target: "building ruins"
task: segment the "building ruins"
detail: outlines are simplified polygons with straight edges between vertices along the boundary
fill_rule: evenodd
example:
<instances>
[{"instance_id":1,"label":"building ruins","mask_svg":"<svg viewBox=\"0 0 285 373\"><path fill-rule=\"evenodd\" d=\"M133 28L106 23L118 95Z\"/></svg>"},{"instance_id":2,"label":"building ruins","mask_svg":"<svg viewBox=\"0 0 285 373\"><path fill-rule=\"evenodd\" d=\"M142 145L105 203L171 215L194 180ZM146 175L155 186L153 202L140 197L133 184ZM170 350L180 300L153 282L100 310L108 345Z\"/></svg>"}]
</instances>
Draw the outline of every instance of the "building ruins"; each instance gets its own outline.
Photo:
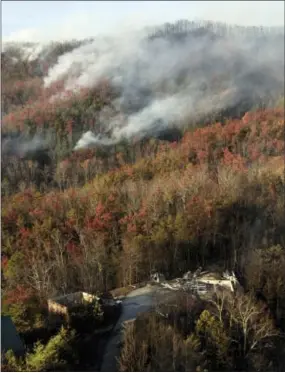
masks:
<instances>
[{"instance_id":1,"label":"building ruins","mask_svg":"<svg viewBox=\"0 0 285 373\"><path fill-rule=\"evenodd\" d=\"M215 292L218 288L222 288L233 292L241 288L237 279L234 272L230 273L226 271L221 275L215 272L203 271L201 267L200 267L194 272L189 271L184 274L182 278L177 278L173 280L166 281L164 275L157 273L151 276L151 281L155 281L165 288L176 291L181 290L186 292L200 295L204 295L208 293Z\"/></svg>"},{"instance_id":2,"label":"building ruins","mask_svg":"<svg viewBox=\"0 0 285 373\"><path fill-rule=\"evenodd\" d=\"M94 295L84 292L77 292L69 294L49 299L48 300L48 309L50 322L69 321L70 315L72 310L76 307L83 305L87 305L95 301L99 301L101 299Z\"/></svg>"}]
</instances>

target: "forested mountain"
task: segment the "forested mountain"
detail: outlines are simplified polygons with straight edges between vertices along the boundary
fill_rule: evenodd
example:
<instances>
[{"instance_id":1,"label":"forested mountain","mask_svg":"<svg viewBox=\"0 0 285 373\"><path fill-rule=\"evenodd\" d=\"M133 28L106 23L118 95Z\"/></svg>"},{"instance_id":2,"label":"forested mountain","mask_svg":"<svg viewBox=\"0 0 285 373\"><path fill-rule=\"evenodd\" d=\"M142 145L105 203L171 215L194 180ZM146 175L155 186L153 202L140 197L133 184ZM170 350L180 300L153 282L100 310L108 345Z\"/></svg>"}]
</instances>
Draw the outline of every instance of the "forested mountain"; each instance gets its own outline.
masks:
<instances>
[{"instance_id":1,"label":"forested mountain","mask_svg":"<svg viewBox=\"0 0 285 373\"><path fill-rule=\"evenodd\" d=\"M88 40L36 45L32 43L6 45L1 55L2 91L2 157L2 236L2 312L11 315L19 331L25 334L44 326L48 298L76 291L98 293L148 280L152 271L160 271L172 278L198 266L218 265L222 269L235 270L246 291L265 305L279 335L284 335L285 301L284 146L284 29L249 28L204 22L198 23L180 21L175 24L111 39L96 38ZM243 357L248 369L279 370L284 362L284 338L266 339L275 358L260 355L264 344L257 344L254 352L247 350ZM224 351L222 364L211 365L221 351L203 344L207 358L200 355L196 365L219 370L236 369ZM189 336L186 329L167 336L185 342ZM159 357L150 362L149 369L166 369ZM150 318L146 325L156 325L157 321ZM127 371L129 356L123 363ZM218 337L225 338L226 328ZM159 323L160 333L166 333ZM186 363L181 369L189 369Z\"/></svg>"}]
</instances>

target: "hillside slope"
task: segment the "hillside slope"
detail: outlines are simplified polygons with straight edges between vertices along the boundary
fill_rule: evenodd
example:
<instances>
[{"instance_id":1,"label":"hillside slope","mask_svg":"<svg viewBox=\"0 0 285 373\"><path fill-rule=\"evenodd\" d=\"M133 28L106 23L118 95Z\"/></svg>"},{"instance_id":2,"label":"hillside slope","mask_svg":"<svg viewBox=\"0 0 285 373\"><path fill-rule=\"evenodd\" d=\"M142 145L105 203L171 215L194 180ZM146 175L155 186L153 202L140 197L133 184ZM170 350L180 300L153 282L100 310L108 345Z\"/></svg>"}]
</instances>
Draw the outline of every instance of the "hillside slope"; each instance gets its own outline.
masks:
<instances>
[{"instance_id":1,"label":"hillside slope","mask_svg":"<svg viewBox=\"0 0 285 373\"><path fill-rule=\"evenodd\" d=\"M181 21L146 33L130 35L128 39L90 40L41 46L31 55L32 45L8 45L2 55L2 103L3 113L1 126L2 158L2 233L1 237L2 289L2 312L10 315L21 333L33 332L45 326L47 298L81 290L91 293L100 293L149 279L151 271L163 272L167 278L179 277L186 271L215 264L222 269L235 270L247 293L266 304L270 322L284 334L285 300L284 144L284 30L233 27L210 23L191 23ZM217 358L220 350L213 350L213 345L202 345L201 354L205 370L217 363L216 369L231 370L233 366L224 351L222 364ZM161 334L184 342L180 352L194 341L206 342L198 331L189 343L186 325L179 338L175 327L166 333L161 323L149 317L147 325L155 325ZM284 351L284 343L271 338L257 345L259 366L278 370L279 365L269 359L262 363L260 353L266 342L277 351ZM212 322L218 335L211 335L219 346L226 340L216 316L205 317L201 325ZM249 370L254 367L253 356L245 347L243 358ZM162 357L149 361L149 367L165 367ZM152 342L150 326L144 339ZM234 345L231 351L231 358L239 352ZM252 319L253 331L258 321ZM132 360L125 359L125 367ZM227 315L225 323L231 322Z\"/></svg>"}]
</instances>

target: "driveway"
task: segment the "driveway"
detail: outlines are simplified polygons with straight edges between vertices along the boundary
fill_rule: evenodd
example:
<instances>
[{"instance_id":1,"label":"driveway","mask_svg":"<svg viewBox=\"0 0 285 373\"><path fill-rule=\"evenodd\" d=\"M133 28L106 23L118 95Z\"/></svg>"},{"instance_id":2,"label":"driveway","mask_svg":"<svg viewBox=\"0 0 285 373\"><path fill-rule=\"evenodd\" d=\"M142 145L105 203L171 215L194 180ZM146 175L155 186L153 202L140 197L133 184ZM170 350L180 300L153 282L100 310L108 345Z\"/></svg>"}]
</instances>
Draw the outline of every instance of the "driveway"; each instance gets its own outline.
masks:
<instances>
[{"instance_id":1,"label":"driveway","mask_svg":"<svg viewBox=\"0 0 285 373\"><path fill-rule=\"evenodd\" d=\"M123 301L122 304L122 312L120 317L114 328L111 336L106 347L101 367L101 372L111 372L118 371L117 363L120 353L120 344L122 337L122 326L123 322L136 318L138 314L148 311L151 307L153 303L153 297L156 291L157 287L155 286L147 286L142 288L137 289L129 293Z\"/></svg>"}]
</instances>

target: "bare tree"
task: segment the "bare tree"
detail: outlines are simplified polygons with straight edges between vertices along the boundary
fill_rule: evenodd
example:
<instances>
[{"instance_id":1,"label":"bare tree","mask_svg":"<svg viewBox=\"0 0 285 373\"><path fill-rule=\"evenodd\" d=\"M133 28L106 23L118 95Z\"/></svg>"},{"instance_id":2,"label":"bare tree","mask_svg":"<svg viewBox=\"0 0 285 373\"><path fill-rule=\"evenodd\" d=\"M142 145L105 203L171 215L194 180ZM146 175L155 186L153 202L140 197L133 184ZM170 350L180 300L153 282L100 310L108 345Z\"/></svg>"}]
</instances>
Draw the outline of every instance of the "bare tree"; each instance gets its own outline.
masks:
<instances>
[{"instance_id":1,"label":"bare tree","mask_svg":"<svg viewBox=\"0 0 285 373\"><path fill-rule=\"evenodd\" d=\"M229 297L229 295L228 291L227 291L222 288L217 288L213 298L210 301L215 307L217 311L220 322L223 323L223 314L226 308L226 303Z\"/></svg>"},{"instance_id":2,"label":"bare tree","mask_svg":"<svg viewBox=\"0 0 285 373\"><path fill-rule=\"evenodd\" d=\"M59 230L54 230L51 235L51 240L53 248L53 253L54 257L53 260L55 269L54 272L54 285L57 291L61 290L61 293L65 294L70 291L70 287L72 280L70 277L65 247L67 242L61 235Z\"/></svg>"},{"instance_id":3,"label":"bare tree","mask_svg":"<svg viewBox=\"0 0 285 373\"><path fill-rule=\"evenodd\" d=\"M228 309L234 322L241 327L243 342L243 353L245 357L251 352L261 346L263 342L272 340L271 338L279 336L279 332L275 326L273 320L263 304L255 301L253 295L244 294L237 297L233 297L230 300Z\"/></svg>"},{"instance_id":4,"label":"bare tree","mask_svg":"<svg viewBox=\"0 0 285 373\"><path fill-rule=\"evenodd\" d=\"M47 263L42 259L33 256L30 262L29 268L28 270L27 281L32 288L36 291L40 298L46 299L50 293L51 289L51 280L52 274L51 272L54 266L54 263Z\"/></svg>"}]
</instances>

